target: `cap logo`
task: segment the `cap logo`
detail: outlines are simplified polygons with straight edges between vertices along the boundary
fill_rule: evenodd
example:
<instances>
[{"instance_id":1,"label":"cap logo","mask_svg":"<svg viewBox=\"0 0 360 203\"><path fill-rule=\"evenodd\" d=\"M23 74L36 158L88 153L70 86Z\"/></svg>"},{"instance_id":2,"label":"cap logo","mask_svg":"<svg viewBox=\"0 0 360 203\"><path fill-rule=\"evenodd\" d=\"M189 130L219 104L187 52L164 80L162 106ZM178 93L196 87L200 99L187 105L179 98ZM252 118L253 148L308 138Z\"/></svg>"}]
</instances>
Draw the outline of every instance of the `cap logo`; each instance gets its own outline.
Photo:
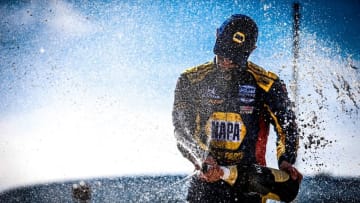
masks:
<instances>
[{"instance_id":1,"label":"cap logo","mask_svg":"<svg viewBox=\"0 0 360 203\"><path fill-rule=\"evenodd\" d=\"M245 41L245 37L246 38L244 33L240 32L236 32L235 34L234 32L233 38L232 38L234 42L239 43L237 44L241 44Z\"/></svg>"}]
</instances>

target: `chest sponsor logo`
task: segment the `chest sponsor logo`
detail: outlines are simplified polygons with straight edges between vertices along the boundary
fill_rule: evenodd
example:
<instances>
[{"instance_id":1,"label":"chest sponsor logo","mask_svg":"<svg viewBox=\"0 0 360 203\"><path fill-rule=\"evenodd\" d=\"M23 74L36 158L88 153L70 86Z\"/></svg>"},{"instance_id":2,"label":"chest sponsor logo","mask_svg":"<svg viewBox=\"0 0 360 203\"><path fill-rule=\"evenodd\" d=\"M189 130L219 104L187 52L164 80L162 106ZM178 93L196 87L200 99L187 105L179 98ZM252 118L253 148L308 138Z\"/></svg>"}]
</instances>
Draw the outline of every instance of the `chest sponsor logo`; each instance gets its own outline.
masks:
<instances>
[{"instance_id":1,"label":"chest sponsor logo","mask_svg":"<svg viewBox=\"0 0 360 203\"><path fill-rule=\"evenodd\" d=\"M240 114L252 114L253 113L254 107L252 106L240 106Z\"/></svg>"},{"instance_id":2,"label":"chest sponsor logo","mask_svg":"<svg viewBox=\"0 0 360 203\"><path fill-rule=\"evenodd\" d=\"M244 138L246 134L246 128L241 118L240 114L235 113L215 112L209 119L206 125L206 133L210 140L210 147L216 148L234 150L238 149Z\"/></svg>"},{"instance_id":3,"label":"chest sponsor logo","mask_svg":"<svg viewBox=\"0 0 360 203\"><path fill-rule=\"evenodd\" d=\"M241 123L234 122L218 121L212 121L211 124L211 138L217 140L221 140L233 142L238 142L240 139L240 127Z\"/></svg>"},{"instance_id":4,"label":"chest sponsor logo","mask_svg":"<svg viewBox=\"0 0 360 203\"><path fill-rule=\"evenodd\" d=\"M244 103L250 103L254 101L255 99L256 92L256 88L255 86L247 85L240 85L239 89L239 93L240 101Z\"/></svg>"},{"instance_id":5,"label":"chest sponsor logo","mask_svg":"<svg viewBox=\"0 0 360 203\"><path fill-rule=\"evenodd\" d=\"M204 97L209 99L209 103L210 103L214 105L223 103L224 101L221 97L217 92L215 87L208 87L204 95Z\"/></svg>"},{"instance_id":6,"label":"chest sponsor logo","mask_svg":"<svg viewBox=\"0 0 360 203\"><path fill-rule=\"evenodd\" d=\"M208 98L215 99L221 99L220 95L218 95L215 87L208 87L206 91L204 96Z\"/></svg>"}]
</instances>

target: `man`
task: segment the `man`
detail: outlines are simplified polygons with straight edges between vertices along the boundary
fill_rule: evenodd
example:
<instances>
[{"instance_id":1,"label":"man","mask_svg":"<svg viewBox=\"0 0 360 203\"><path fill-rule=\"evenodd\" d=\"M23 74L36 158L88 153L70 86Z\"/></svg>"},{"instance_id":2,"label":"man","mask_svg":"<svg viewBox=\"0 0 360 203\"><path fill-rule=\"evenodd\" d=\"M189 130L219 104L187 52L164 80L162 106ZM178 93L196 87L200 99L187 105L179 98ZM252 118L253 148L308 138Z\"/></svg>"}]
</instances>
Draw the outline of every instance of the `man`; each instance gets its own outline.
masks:
<instances>
[{"instance_id":1,"label":"man","mask_svg":"<svg viewBox=\"0 0 360 203\"><path fill-rule=\"evenodd\" d=\"M249 55L256 47L258 29L256 23L248 16L237 14L227 19L217 31L217 36L214 51L215 57L213 61L187 70L179 77L175 91L173 111L173 121L178 148L183 155L192 162L199 173L192 178L187 198L188 202L259 202L267 198L285 201L290 201L296 197L302 176L294 166L298 144L298 132L294 112L290 109L291 104L287 94L285 86L276 74L266 71L248 60ZM278 137L277 142L277 157L280 170L266 168L265 154L267 138L269 131L269 124L273 124Z\"/></svg>"}]
</instances>

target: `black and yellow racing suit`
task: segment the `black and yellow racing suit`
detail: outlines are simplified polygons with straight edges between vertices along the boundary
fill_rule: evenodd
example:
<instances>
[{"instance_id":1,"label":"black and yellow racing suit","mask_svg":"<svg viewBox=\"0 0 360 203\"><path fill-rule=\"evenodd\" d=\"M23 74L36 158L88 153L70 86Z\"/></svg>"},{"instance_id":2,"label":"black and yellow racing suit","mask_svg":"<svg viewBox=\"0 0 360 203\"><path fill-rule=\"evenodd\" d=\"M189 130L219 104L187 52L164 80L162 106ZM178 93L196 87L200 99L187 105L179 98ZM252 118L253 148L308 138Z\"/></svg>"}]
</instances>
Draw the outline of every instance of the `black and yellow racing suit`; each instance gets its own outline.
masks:
<instances>
[{"instance_id":1,"label":"black and yellow racing suit","mask_svg":"<svg viewBox=\"0 0 360 203\"><path fill-rule=\"evenodd\" d=\"M273 73L267 71L251 62L247 62L247 68L240 68L230 71L223 71L212 61L199 66L191 68L182 73L176 85L173 112L173 122L175 129L175 136L177 140L177 145L182 154L193 163L199 165L209 155L215 158L218 164L224 166L258 164L264 166L266 165L265 157L267 138L269 131L269 124L272 123L277 134L277 158L279 164L284 160L294 165L298 144L298 132L295 119L284 83ZM215 191L217 187L232 187L223 183L201 183L209 190ZM194 193L190 187L189 194ZM228 198L239 198L235 195ZM216 193L209 192L209 196ZM193 190L198 189L194 185Z\"/></svg>"}]
</instances>

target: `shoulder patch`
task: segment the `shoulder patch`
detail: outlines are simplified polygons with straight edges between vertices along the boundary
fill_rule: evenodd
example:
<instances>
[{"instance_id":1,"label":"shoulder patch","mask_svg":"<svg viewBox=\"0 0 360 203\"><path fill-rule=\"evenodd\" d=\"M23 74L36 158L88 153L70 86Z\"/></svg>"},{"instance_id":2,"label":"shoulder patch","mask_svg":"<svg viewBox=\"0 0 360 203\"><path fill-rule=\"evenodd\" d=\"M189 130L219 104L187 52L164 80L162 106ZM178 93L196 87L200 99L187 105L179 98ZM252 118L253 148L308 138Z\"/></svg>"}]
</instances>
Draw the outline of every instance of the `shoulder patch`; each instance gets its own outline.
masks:
<instances>
[{"instance_id":1,"label":"shoulder patch","mask_svg":"<svg viewBox=\"0 0 360 203\"><path fill-rule=\"evenodd\" d=\"M276 79L277 81L278 77L276 74L269 71L267 71L261 67L251 62L249 62L248 65L248 72L249 72L253 75L259 86L260 87L267 92L269 91L275 81Z\"/></svg>"},{"instance_id":2,"label":"shoulder patch","mask_svg":"<svg viewBox=\"0 0 360 203\"><path fill-rule=\"evenodd\" d=\"M193 83L201 81L205 78L206 75L214 70L214 63L212 62L207 62L207 63L197 66L190 68L186 70L185 70L183 74L188 78L191 83Z\"/></svg>"}]
</instances>

